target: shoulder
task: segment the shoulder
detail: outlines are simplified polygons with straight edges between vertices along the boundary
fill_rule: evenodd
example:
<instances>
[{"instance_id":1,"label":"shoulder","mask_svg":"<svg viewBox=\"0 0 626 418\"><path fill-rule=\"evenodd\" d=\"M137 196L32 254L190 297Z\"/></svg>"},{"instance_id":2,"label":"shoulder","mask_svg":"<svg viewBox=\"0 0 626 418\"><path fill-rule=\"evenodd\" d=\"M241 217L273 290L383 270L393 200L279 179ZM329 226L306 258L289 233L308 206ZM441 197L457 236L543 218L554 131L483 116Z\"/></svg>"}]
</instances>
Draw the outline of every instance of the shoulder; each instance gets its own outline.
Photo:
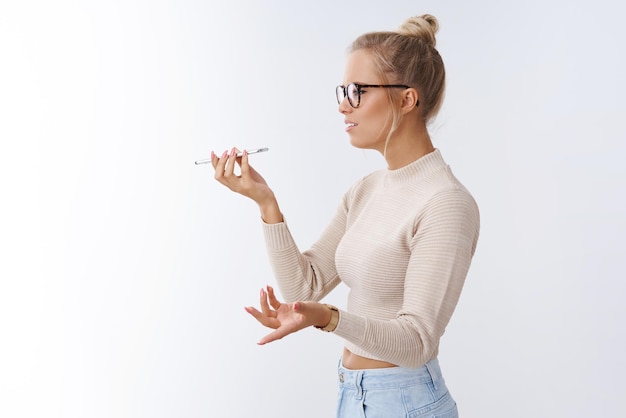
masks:
<instances>
[{"instance_id":1,"label":"shoulder","mask_svg":"<svg viewBox=\"0 0 626 418\"><path fill-rule=\"evenodd\" d=\"M442 236L449 236L454 242L463 241L463 237L473 244L471 248L474 248L480 232L480 213L478 205L471 193L459 182L448 182L446 186L436 190L425 203L414 220L413 229L413 234L422 236L433 233Z\"/></svg>"},{"instance_id":2,"label":"shoulder","mask_svg":"<svg viewBox=\"0 0 626 418\"><path fill-rule=\"evenodd\" d=\"M448 165L444 165L430 173L417 184L413 185L412 193L416 194L416 209L413 228L414 233L428 225L440 227L446 229L462 229L472 234L478 234L480 227L480 214L478 205L472 194L456 177Z\"/></svg>"},{"instance_id":3,"label":"shoulder","mask_svg":"<svg viewBox=\"0 0 626 418\"><path fill-rule=\"evenodd\" d=\"M348 207L363 200L368 198L379 186L383 180L384 176L384 170L378 170L364 176L355 182L345 193L343 199L344 204Z\"/></svg>"},{"instance_id":4,"label":"shoulder","mask_svg":"<svg viewBox=\"0 0 626 418\"><path fill-rule=\"evenodd\" d=\"M476 201L469 191L460 183L457 183L435 190L430 197L425 203L423 213L425 215L430 215L440 213L461 212L473 217L479 218L479 209Z\"/></svg>"}]
</instances>

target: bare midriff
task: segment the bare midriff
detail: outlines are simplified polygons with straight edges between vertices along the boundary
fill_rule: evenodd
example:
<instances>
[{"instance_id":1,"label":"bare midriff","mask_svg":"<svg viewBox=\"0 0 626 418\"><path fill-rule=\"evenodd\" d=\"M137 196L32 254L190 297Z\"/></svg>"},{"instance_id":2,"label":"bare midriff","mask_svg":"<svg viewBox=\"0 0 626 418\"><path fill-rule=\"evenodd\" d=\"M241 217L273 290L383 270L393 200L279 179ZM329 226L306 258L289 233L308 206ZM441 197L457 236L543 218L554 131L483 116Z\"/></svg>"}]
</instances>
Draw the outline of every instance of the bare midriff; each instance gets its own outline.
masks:
<instances>
[{"instance_id":1,"label":"bare midriff","mask_svg":"<svg viewBox=\"0 0 626 418\"><path fill-rule=\"evenodd\" d=\"M397 365L387 362L373 359L357 355L351 352L346 348L344 348L343 353L342 363L345 368L353 370L374 369L384 368L397 367Z\"/></svg>"}]
</instances>

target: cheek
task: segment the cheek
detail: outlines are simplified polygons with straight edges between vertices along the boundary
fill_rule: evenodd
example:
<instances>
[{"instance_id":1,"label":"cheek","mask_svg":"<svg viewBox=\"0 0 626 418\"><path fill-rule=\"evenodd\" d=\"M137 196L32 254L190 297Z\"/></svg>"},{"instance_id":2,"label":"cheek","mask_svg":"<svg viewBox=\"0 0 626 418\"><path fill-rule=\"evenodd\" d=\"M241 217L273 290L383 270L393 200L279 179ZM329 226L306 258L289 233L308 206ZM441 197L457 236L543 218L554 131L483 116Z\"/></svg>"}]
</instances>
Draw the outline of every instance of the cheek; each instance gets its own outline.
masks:
<instances>
[{"instance_id":1,"label":"cheek","mask_svg":"<svg viewBox=\"0 0 626 418\"><path fill-rule=\"evenodd\" d=\"M392 124L393 118L392 114L387 107L381 107L382 108L376 110L376 112L372 112L372 115L370 119L370 129L372 130L372 134L383 135L387 134Z\"/></svg>"}]
</instances>

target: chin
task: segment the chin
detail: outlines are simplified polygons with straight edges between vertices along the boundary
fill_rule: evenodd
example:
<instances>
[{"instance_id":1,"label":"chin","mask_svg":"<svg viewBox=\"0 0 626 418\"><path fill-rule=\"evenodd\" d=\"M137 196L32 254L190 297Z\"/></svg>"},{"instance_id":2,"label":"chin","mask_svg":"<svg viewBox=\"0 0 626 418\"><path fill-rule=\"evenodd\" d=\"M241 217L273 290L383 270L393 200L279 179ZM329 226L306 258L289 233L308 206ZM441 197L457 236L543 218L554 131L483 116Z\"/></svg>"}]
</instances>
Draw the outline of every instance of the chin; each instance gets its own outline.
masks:
<instances>
[{"instance_id":1,"label":"chin","mask_svg":"<svg viewBox=\"0 0 626 418\"><path fill-rule=\"evenodd\" d=\"M352 146L358 148L363 149L368 148L367 143L362 140L359 140L357 137L350 135L350 142Z\"/></svg>"},{"instance_id":2,"label":"chin","mask_svg":"<svg viewBox=\"0 0 626 418\"><path fill-rule=\"evenodd\" d=\"M350 136L350 142L353 147L360 149L371 149L375 150L377 149L376 144L371 142L360 140L352 136Z\"/></svg>"}]
</instances>

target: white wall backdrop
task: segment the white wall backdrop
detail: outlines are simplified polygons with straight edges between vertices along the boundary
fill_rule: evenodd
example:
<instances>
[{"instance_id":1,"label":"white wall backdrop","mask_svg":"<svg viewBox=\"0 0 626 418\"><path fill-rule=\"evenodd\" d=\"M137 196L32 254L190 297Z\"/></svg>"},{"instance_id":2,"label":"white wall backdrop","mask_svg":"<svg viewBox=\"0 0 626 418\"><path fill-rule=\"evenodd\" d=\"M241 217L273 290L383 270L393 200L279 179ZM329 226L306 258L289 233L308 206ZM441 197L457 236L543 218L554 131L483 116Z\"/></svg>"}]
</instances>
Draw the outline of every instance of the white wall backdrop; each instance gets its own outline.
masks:
<instances>
[{"instance_id":1,"label":"white wall backdrop","mask_svg":"<svg viewBox=\"0 0 626 418\"><path fill-rule=\"evenodd\" d=\"M384 166L381 156L350 147L334 97L334 87L342 80L345 49L354 38L365 31L394 29L408 16L428 12L440 18L439 48L448 68L448 88L445 106L431 129L434 142L479 203L482 216L482 236L462 297L442 344L440 359L463 418L626 416L625 284L626 96L624 43L626 34L620 13L611 1L442 2L434 1L205 2L196 0L0 1L0 417L330 417L335 413L335 368L342 347L339 338L310 330L261 348L254 343L266 332L242 308L257 303L258 288L274 281L266 258L257 207L214 182L210 166L194 166L193 161L232 147L269 147L271 152L250 158L274 188L293 233L303 250L313 242L326 224L345 190L362 175ZM345 288L340 288L328 300L344 307Z\"/></svg>"}]
</instances>

